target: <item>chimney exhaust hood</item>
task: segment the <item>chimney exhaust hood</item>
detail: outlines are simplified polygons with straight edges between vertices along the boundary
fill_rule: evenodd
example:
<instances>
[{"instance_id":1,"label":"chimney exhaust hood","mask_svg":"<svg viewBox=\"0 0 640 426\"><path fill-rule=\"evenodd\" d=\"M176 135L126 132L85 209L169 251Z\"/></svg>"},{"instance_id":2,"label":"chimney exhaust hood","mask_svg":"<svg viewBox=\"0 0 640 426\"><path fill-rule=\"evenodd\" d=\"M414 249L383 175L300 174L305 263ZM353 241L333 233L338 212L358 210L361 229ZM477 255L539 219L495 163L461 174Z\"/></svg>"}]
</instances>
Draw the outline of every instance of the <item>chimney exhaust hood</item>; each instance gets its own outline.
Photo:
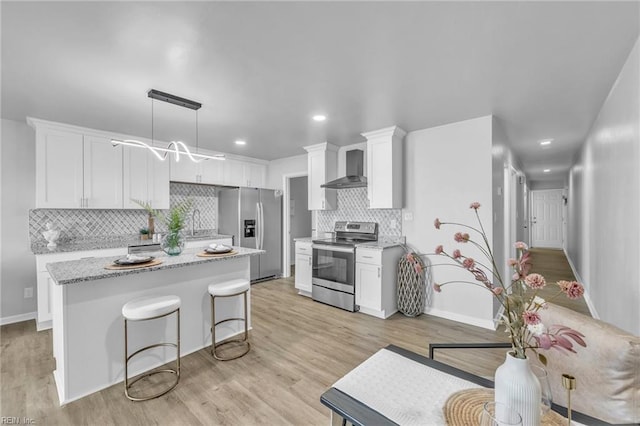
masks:
<instances>
[{"instance_id":1,"label":"chimney exhaust hood","mask_svg":"<svg viewBox=\"0 0 640 426\"><path fill-rule=\"evenodd\" d=\"M338 189L367 187L367 178L363 174L363 150L354 149L346 152L346 176L329 182L320 186L323 188Z\"/></svg>"}]
</instances>

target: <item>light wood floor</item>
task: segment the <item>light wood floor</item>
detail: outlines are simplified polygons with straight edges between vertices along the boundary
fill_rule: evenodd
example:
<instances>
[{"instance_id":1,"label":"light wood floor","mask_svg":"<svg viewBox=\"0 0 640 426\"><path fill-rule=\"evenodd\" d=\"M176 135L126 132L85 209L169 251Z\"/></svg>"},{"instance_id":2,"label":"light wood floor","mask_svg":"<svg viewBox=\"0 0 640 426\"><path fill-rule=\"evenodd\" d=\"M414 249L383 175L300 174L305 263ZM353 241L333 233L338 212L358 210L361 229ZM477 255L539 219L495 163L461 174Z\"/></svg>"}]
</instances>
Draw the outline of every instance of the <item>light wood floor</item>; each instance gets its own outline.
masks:
<instances>
[{"instance_id":1,"label":"light wood floor","mask_svg":"<svg viewBox=\"0 0 640 426\"><path fill-rule=\"evenodd\" d=\"M425 315L410 319L398 313L387 320L351 313L317 303L296 294L292 279L280 279L253 285L252 290L253 329L251 333L252 350L248 355L235 361L221 362L213 360L208 351L202 350L182 358L182 377L177 389L155 400L139 403L130 402L123 395L122 383L59 408L52 372L55 366L51 351L51 331L37 332L33 321L7 325L0 328L0 371L1 375L0 416L25 416L33 419L39 424L67 425L192 424L228 424L232 425L275 424L326 425L329 421L329 412L319 401L320 395L338 379L381 348L389 344L395 344L425 355L431 342L492 342L506 340L505 332L487 330ZM442 352L435 358L480 375L491 377L495 369L504 360L504 350L463 350ZM546 273L543 267L534 267L535 272Z\"/></svg>"}]
</instances>

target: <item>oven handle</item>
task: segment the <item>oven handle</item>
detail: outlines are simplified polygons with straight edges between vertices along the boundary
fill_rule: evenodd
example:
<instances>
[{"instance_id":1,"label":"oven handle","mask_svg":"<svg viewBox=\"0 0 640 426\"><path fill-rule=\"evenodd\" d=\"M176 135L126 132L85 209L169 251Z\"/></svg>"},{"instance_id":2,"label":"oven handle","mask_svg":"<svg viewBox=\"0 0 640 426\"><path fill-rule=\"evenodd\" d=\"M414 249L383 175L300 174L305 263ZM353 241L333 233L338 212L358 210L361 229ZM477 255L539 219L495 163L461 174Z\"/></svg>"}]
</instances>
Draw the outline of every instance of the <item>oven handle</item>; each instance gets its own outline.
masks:
<instances>
[{"instance_id":1,"label":"oven handle","mask_svg":"<svg viewBox=\"0 0 640 426\"><path fill-rule=\"evenodd\" d=\"M340 252L349 253L353 253L355 252L355 248L338 247L338 246L327 245L313 244L312 247L314 249L318 249L322 250Z\"/></svg>"}]
</instances>

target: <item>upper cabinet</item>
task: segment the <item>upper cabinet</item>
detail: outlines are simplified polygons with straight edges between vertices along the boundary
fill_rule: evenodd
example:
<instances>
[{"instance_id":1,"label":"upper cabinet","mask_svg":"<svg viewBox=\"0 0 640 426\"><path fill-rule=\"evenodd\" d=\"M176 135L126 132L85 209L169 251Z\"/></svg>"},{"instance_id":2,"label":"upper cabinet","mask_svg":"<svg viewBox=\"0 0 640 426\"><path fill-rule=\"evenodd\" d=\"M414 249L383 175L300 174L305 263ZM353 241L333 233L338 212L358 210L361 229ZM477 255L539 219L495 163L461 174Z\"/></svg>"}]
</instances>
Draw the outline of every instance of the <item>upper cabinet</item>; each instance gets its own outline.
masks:
<instances>
[{"instance_id":1,"label":"upper cabinet","mask_svg":"<svg viewBox=\"0 0 640 426\"><path fill-rule=\"evenodd\" d=\"M137 200L148 204L154 208L159 209L166 209L170 208L169 183L170 163L168 159L164 161L160 161L149 151L137 148L124 146L124 152L123 207L126 209L140 209L141 207L132 200Z\"/></svg>"},{"instance_id":2,"label":"upper cabinet","mask_svg":"<svg viewBox=\"0 0 640 426\"><path fill-rule=\"evenodd\" d=\"M36 130L36 208L122 208L123 198L123 151L121 146L113 146L108 138L83 134L74 130L35 124Z\"/></svg>"},{"instance_id":3,"label":"upper cabinet","mask_svg":"<svg viewBox=\"0 0 640 426\"><path fill-rule=\"evenodd\" d=\"M337 166L337 157L338 147L328 143L322 143L303 148L308 152L308 206L309 210L335 210L337 207L337 193L335 189L322 188L321 186L327 182L336 178Z\"/></svg>"},{"instance_id":4,"label":"upper cabinet","mask_svg":"<svg viewBox=\"0 0 640 426\"><path fill-rule=\"evenodd\" d=\"M192 183L215 184L224 184L224 164L227 161L222 161L210 159L204 160L197 163L192 162L188 157L182 155L180 161L176 161L174 156L171 156L171 164L170 179L174 181Z\"/></svg>"},{"instance_id":5,"label":"upper cabinet","mask_svg":"<svg viewBox=\"0 0 640 426\"><path fill-rule=\"evenodd\" d=\"M29 118L27 123L36 129L36 208L85 208L108 209L141 208L130 199L146 202L159 209L169 208L169 161L159 161L148 151L144 149L112 144L111 139L127 139L131 137L64 124Z\"/></svg>"},{"instance_id":6,"label":"upper cabinet","mask_svg":"<svg viewBox=\"0 0 640 426\"><path fill-rule=\"evenodd\" d=\"M402 170L403 158L403 141L407 132L396 126L386 128L361 134L367 139L368 188L369 208L393 208L398 209L403 207L403 190L402 186L403 180Z\"/></svg>"},{"instance_id":7,"label":"upper cabinet","mask_svg":"<svg viewBox=\"0 0 640 426\"><path fill-rule=\"evenodd\" d=\"M266 164L255 163L251 162L228 158L224 161L210 160L206 160L198 163L194 163L183 157L179 163L172 159L171 166L171 180L182 182L225 185L247 187L255 187L260 188L264 187L266 178Z\"/></svg>"}]
</instances>

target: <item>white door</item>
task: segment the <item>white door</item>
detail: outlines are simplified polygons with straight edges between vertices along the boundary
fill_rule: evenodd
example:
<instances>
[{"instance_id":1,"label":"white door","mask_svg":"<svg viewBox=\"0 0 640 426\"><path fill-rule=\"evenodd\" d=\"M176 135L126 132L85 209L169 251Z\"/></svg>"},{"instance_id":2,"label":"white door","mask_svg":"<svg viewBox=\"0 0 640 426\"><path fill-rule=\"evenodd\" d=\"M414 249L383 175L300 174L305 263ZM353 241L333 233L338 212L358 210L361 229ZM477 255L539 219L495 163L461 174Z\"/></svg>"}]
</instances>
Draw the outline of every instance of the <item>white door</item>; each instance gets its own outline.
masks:
<instances>
[{"instance_id":1,"label":"white door","mask_svg":"<svg viewBox=\"0 0 640 426\"><path fill-rule=\"evenodd\" d=\"M536 247L562 248L563 241L562 206L562 189L555 190L545 190L531 191L531 207L532 211L531 216L531 236L532 234L531 246Z\"/></svg>"}]
</instances>

